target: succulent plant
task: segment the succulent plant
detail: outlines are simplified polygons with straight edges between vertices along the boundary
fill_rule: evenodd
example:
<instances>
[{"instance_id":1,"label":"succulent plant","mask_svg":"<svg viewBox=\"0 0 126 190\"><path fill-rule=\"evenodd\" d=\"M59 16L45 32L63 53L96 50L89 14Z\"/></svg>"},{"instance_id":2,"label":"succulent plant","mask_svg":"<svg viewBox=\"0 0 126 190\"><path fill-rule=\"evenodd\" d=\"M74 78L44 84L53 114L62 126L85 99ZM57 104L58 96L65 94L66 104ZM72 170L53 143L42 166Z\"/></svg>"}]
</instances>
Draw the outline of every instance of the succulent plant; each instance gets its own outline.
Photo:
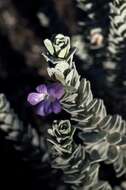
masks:
<instances>
[{"instance_id":1,"label":"succulent plant","mask_svg":"<svg viewBox=\"0 0 126 190\"><path fill-rule=\"evenodd\" d=\"M71 184L72 188L75 189L77 188L90 190L93 189L111 189L108 183L104 182L102 183L98 178L98 169L100 165L100 162L104 162L108 164L112 163L116 172L118 177L123 175L126 171L125 161L126 141L126 122L118 115L113 115L115 116L108 115L106 109L102 100L94 98L91 89L90 84L91 83L84 78L81 78L76 69L75 63L73 61L73 56L75 52L75 49L69 51L68 58L64 58L64 60L58 58L54 60L48 53L48 47L45 56L47 61L52 60L53 68L48 67L50 70L53 69L53 75L52 73L51 77L55 76L55 80L60 81L64 87L65 94L61 99L62 108L70 114L70 118L74 123L71 128L79 130L78 137L82 140L82 144L76 144L73 138L73 134L74 133L69 133L70 129L70 121L58 121L53 123L52 129L48 129L49 136L48 140L52 145L50 149L53 156L52 166L57 168L61 168L64 173L64 182ZM62 78L56 77L57 69L57 64L63 76ZM76 168L79 175L76 175L72 170ZM67 123L66 132L65 134L65 129L64 122ZM62 69L62 64L68 65ZM81 165L85 166L84 168L80 167ZM82 151L84 152L82 157ZM72 140L71 138L71 134L72 134ZM78 161L75 159L78 158ZM87 165L83 164L83 162Z\"/></svg>"}]
</instances>

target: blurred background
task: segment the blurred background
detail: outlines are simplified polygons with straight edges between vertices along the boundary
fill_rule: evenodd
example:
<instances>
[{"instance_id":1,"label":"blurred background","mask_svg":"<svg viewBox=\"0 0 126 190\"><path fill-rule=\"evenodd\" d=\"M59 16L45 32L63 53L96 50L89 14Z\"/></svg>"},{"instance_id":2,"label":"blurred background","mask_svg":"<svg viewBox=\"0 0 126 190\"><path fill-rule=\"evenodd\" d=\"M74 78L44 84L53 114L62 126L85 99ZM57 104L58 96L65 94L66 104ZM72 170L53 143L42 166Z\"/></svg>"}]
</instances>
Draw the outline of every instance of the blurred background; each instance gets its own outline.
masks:
<instances>
[{"instance_id":1,"label":"blurred background","mask_svg":"<svg viewBox=\"0 0 126 190\"><path fill-rule=\"evenodd\" d=\"M61 33L70 36L72 45L78 47L78 53L75 58L77 68L81 75L91 81L93 93L95 97L103 98L109 114L113 114L117 113L122 115L125 120L126 113L126 94L125 71L124 64L120 65L119 73L116 81L110 85L105 76L111 77L111 72L108 73L101 63L104 59L104 55L103 52L105 52L108 35L108 29L110 25L109 20L109 1L96 1L93 10L96 10L97 15L95 18L95 22L91 18L93 17L88 18L88 13L79 8L78 1L72 0L0 0L0 92L5 93L11 105L26 126L29 122L34 126L41 126L45 120L41 121L41 119L35 116L34 113L29 106L26 101L28 93L32 91L37 85L45 82L46 78L46 64L41 54L43 50L43 40L46 38L51 38L53 34ZM51 189L57 189L64 190L65 188L60 179L61 172L53 170L53 172L47 162L41 170L34 170L32 167L32 163L28 164L27 162L22 161L20 154L17 154L10 145L2 139L0 145L1 151L0 160L1 188L3 184L3 189L10 189L6 187L9 183L10 188L21 190L27 188L28 190ZM99 38L95 39L93 37L95 29L98 29L96 33L100 34ZM113 175L113 171L110 167L107 177ZM86 43L88 46L84 47Z\"/></svg>"}]
</instances>

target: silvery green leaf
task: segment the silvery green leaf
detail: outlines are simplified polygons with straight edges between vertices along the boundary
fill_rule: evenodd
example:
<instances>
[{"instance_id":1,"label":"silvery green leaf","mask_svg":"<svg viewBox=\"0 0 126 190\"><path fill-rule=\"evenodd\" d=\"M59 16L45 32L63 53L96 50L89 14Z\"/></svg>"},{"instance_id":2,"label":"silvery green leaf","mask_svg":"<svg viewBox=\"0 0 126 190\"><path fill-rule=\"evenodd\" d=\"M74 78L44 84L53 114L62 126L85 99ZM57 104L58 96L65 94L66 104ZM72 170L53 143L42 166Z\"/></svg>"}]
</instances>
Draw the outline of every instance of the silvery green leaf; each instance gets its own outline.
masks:
<instances>
[{"instance_id":1,"label":"silvery green leaf","mask_svg":"<svg viewBox=\"0 0 126 190\"><path fill-rule=\"evenodd\" d=\"M75 106L74 108L73 106L68 109L64 107L62 108L69 113L76 114L83 111L83 108L79 108Z\"/></svg>"},{"instance_id":2,"label":"silvery green leaf","mask_svg":"<svg viewBox=\"0 0 126 190\"><path fill-rule=\"evenodd\" d=\"M92 95L90 87L90 85L89 81L86 81L86 79L82 79L80 85L79 89L78 90L78 94L77 105L83 105L81 106L86 105L87 106L92 100Z\"/></svg>"},{"instance_id":3,"label":"silvery green leaf","mask_svg":"<svg viewBox=\"0 0 126 190\"><path fill-rule=\"evenodd\" d=\"M99 131L97 132L88 132L90 133L86 132L81 132L80 131L79 136L84 142L85 143L98 143L98 142L103 140L106 136L106 132L104 131Z\"/></svg>"},{"instance_id":4,"label":"silvery green leaf","mask_svg":"<svg viewBox=\"0 0 126 190\"><path fill-rule=\"evenodd\" d=\"M19 134L20 136L20 132L21 132L23 128L23 124L22 123L18 118L16 114L14 112L10 107L10 105L6 98L4 94L0 94L0 120L1 124L0 125L0 129L2 129L2 131L6 132L7 135L10 136L11 141L12 140L16 140L11 137L16 137L14 138L18 137ZM12 134L10 133L17 134L17 136L10 135ZM17 133L12 133L15 132L16 132L17 130Z\"/></svg>"},{"instance_id":5,"label":"silvery green leaf","mask_svg":"<svg viewBox=\"0 0 126 190\"><path fill-rule=\"evenodd\" d=\"M69 175L73 175L78 172L78 169L71 169L73 170L68 170L64 171L65 173L65 174Z\"/></svg>"},{"instance_id":6,"label":"silvery green leaf","mask_svg":"<svg viewBox=\"0 0 126 190\"><path fill-rule=\"evenodd\" d=\"M1 123L0 129L2 129L2 131L7 132L9 131L10 127L10 125L2 124Z\"/></svg>"},{"instance_id":7,"label":"silvery green leaf","mask_svg":"<svg viewBox=\"0 0 126 190\"><path fill-rule=\"evenodd\" d=\"M100 116L92 118L91 123L89 123L95 127L97 127L99 124L101 120Z\"/></svg>"},{"instance_id":8,"label":"silvery green leaf","mask_svg":"<svg viewBox=\"0 0 126 190\"><path fill-rule=\"evenodd\" d=\"M77 104L80 105L82 104L83 99L86 87L86 79L82 79L80 83L80 86L78 90L78 95Z\"/></svg>"},{"instance_id":9,"label":"silvery green leaf","mask_svg":"<svg viewBox=\"0 0 126 190\"><path fill-rule=\"evenodd\" d=\"M66 55L68 51L68 47L66 46L65 48L61 49L58 55L59 58L64 58Z\"/></svg>"},{"instance_id":10,"label":"silvery green leaf","mask_svg":"<svg viewBox=\"0 0 126 190\"><path fill-rule=\"evenodd\" d=\"M52 129L48 129L48 131L49 135L54 136L53 130Z\"/></svg>"},{"instance_id":11,"label":"silvery green leaf","mask_svg":"<svg viewBox=\"0 0 126 190\"><path fill-rule=\"evenodd\" d=\"M98 176L99 165L97 164L93 164L88 173L88 178L84 180L84 185L87 186L91 187L93 184L94 183L96 183Z\"/></svg>"},{"instance_id":12,"label":"silvery green leaf","mask_svg":"<svg viewBox=\"0 0 126 190\"><path fill-rule=\"evenodd\" d=\"M1 112L3 118L3 113L4 115L6 111L10 109L10 105L8 101L6 99L5 95L1 93L0 96L0 114Z\"/></svg>"},{"instance_id":13,"label":"silvery green leaf","mask_svg":"<svg viewBox=\"0 0 126 190\"><path fill-rule=\"evenodd\" d=\"M82 131L78 134L83 142L83 146L79 146L74 142L73 136L63 137L69 130L63 131L65 129L61 127L58 132L56 127L53 131L54 136L49 138L52 145L52 150L53 155L56 156L54 164L56 168L60 167L63 171L65 178L64 178L67 183L71 184L72 188L78 189L83 186L85 190L97 190L94 188L98 188L98 190L110 190L109 185L98 185L98 170L99 166L95 168L95 163L103 161L108 164L112 163L118 176L126 172L126 147L125 143L126 139L125 137L126 131L126 123L120 116L116 115L112 116L107 114L106 109L102 100L98 99L93 99L93 95L91 89L90 82L85 79L80 80L80 76L77 71L75 63L73 61L73 56L76 51L68 48L67 38L63 35L59 35L52 44L54 44L55 52L56 55L52 56L53 63L54 67L53 74L57 80L58 80L64 85L65 89L65 93L61 101L62 107L65 111L71 114L71 119L75 125L70 127L74 128L78 128ZM115 43L117 47L117 40L120 41L121 37L119 37L113 41L110 34L110 40L111 46L107 49L112 49L116 56L117 49L115 47ZM115 22L110 26L114 29L110 32L112 35L116 33ZM85 161L89 161L89 165L85 171L83 165ZM117 35L124 30L124 27L120 27L119 32ZM118 25L119 17L115 19ZM61 54L61 59L57 56ZM60 132L63 132L62 136L60 136ZM111 69L115 69L112 66ZM85 155L83 152L84 149ZM112 62L111 60L108 62Z\"/></svg>"},{"instance_id":14,"label":"silvery green leaf","mask_svg":"<svg viewBox=\"0 0 126 190\"><path fill-rule=\"evenodd\" d=\"M110 124L112 117L111 115L108 115L102 119L99 125L101 129L106 130L107 126Z\"/></svg>"},{"instance_id":15,"label":"silvery green leaf","mask_svg":"<svg viewBox=\"0 0 126 190\"><path fill-rule=\"evenodd\" d=\"M115 130L118 123L118 117L119 116L115 115L111 118L111 121L107 127L106 130L112 131L110 132L117 131Z\"/></svg>"},{"instance_id":16,"label":"silvery green leaf","mask_svg":"<svg viewBox=\"0 0 126 190\"><path fill-rule=\"evenodd\" d=\"M64 79L65 77L65 70L66 72L69 68L69 64L65 61L60 61L60 62L56 64L54 72L58 72L61 73L61 76L62 74Z\"/></svg>"},{"instance_id":17,"label":"silvery green leaf","mask_svg":"<svg viewBox=\"0 0 126 190\"><path fill-rule=\"evenodd\" d=\"M47 49L52 56L54 53L54 48L51 41L49 39L45 39L44 42L44 44Z\"/></svg>"},{"instance_id":18,"label":"silvery green leaf","mask_svg":"<svg viewBox=\"0 0 126 190\"><path fill-rule=\"evenodd\" d=\"M93 129L97 127L93 125L87 125L88 121L89 122L92 117L93 119L93 114L91 113L90 115L86 116L80 115L82 114L74 115L73 119L72 117L71 120L73 120L79 122L78 127L81 127L83 130L83 128L90 129L92 128Z\"/></svg>"},{"instance_id":19,"label":"silvery green leaf","mask_svg":"<svg viewBox=\"0 0 126 190\"><path fill-rule=\"evenodd\" d=\"M121 123L122 119L119 115L115 115L115 118L113 115L113 119L115 120L111 120L111 125L113 125L111 129L112 133L114 131L120 132L121 128Z\"/></svg>"},{"instance_id":20,"label":"silvery green leaf","mask_svg":"<svg viewBox=\"0 0 126 190\"><path fill-rule=\"evenodd\" d=\"M72 106L74 102L75 104L75 100L77 96L77 92L76 94L69 95L63 98L62 100L63 104L67 103L66 104L69 102Z\"/></svg>"},{"instance_id":21,"label":"silvery green leaf","mask_svg":"<svg viewBox=\"0 0 126 190\"><path fill-rule=\"evenodd\" d=\"M119 155L119 152L117 147L113 145L111 145L111 147L110 145L107 153L107 156L108 160L112 162L116 161Z\"/></svg>"},{"instance_id":22,"label":"silvery green leaf","mask_svg":"<svg viewBox=\"0 0 126 190\"><path fill-rule=\"evenodd\" d=\"M58 70L55 70L54 74L56 79L62 83L63 84L65 84L64 76L62 72Z\"/></svg>"},{"instance_id":23,"label":"silvery green leaf","mask_svg":"<svg viewBox=\"0 0 126 190\"><path fill-rule=\"evenodd\" d=\"M47 71L49 76L52 77L54 75L55 71L55 69L53 68L49 68L48 66Z\"/></svg>"},{"instance_id":24,"label":"silvery green leaf","mask_svg":"<svg viewBox=\"0 0 126 190\"><path fill-rule=\"evenodd\" d=\"M3 121L5 119L6 115L5 113L1 113L0 116L0 121Z\"/></svg>"},{"instance_id":25,"label":"silvery green leaf","mask_svg":"<svg viewBox=\"0 0 126 190\"><path fill-rule=\"evenodd\" d=\"M65 183L78 185L81 184L81 179L83 179L83 176L79 176L79 179L74 177L74 175L71 175L66 178L67 179L64 178Z\"/></svg>"},{"instance_id":26,"label":"silvery green leaf","mask_svg":"<svg viewBox=\"0 0 126 190\"><path fill-rule=\"evenodd\" d=\"M77 90L79 88L80 84L80 77L76 69L75 64L76 63L73 63L73 67L72 67L74 72L73 73L73 77L71 81L71 86L75 86L73 87Z\"/></svg>"},{"instance_id":27,"label":"silvery green leaf","mask_svg":"<svg viewBox=\"0 0 126 190\"><path fill-rule=\"evenodd\" d=\"M111 144L116 144L120 142L121 141L121 137L119 133L117 132L112 132L114 133L109 133L107 136L107 141Z\"/></svg>"},{"instance_id":28,"label":"silvery green leaf","mask_svg":"<svg viewBox=\"0 0 126 190\"><path fill-rule=\"evenodd\" d=\"M123 119L121 122L121 128L120 133L121 135L126 134L126 123Z\"/></svg>"},{"instance_id":29,"label":"silvery green leaf","mask_svg":"<svg viewBox=\"0 0 126 190\"><path fill-rule=\"evenodd\" d=\"M95 107L96 104L98 100L96 99L94 99L87 105L86 110L87 112L91 111L92 108Z\"/></svg>"},{"instance_id":30,"label":"silvery green leaf","mask_svg":"<svg viewBox=\"0 0 126 190\"><path fill-rule=\"evenodd\" d=\"M94 108L93 109L93 110L95 114L99 114L99 113L101 110L102 100L99 99L96 104Z\"/></svg>"},{"instance_id":31,"label":"silvery green leaf","mask_svg":"<svg viewBox=\"0 0 126 190\"><path fill-rule=\"evenodd\" d=\"M101 160L106 161L107 157L107 150L108 152L109 145L110 144L106 143L106 141L99 141L98 143L92 144L87 144L87 147L86 148L91 155L92 151L97 151L97 152L99 155L101 159Z\"/></svg>"},{"instance_id":32,"label":"silvery green leaf","mask_svg":"<svg viewBox=\"0 0 126 190\"><path fill-rule=\"evenodd\" d=\"M76 78L75 85L75 89L78 89L80 84L80 77L77 76Z\"/></svg>"},{"instance_id":33,"label":"silvery green leaf","mask_svg":"<svg viewBox=\"0 0 126 190\"><path fill-rule=\"evenodd\" d=\"M67 50L66 55L68 55L70 51L71 46L70 42L70 38L68 36L67 39Z\"/></svg>"},{"instance_id":34,"label":"silvery green leaf","mask_svg":"<svg viewBox=\"0 0 126 190\"><path fill-rule=\"evenodd\" d=\"M58 34L54 37L57 39L60 38L58 39L63 38L64 38L64 35L62 34Z\"/></svg>"},{"instance_id":35,"label":"silvery green leaf","mask_svg":"<svg viewBox=\"0 0 126 190\"><path fill-rule=\"evenodd\" d=\"M66 109L70 109L71 107L75 107L75 104L68 102L70 103L64 102L66 103L62 102L61 101L62 106Z\"/></svg>"},{"instance_id":36,"label":"silvery green leaf","mask_svg":"<svg viewBox=\"0 0 126 190\"><path fill-rule=\"evenodd\" d=\"M76 89L72 86L65 85L67 86L65 86L66 96L70 94L77 93Z\"/></svg>"},{"instance_id":37,"label":"silvery green leaf","mask_svg":"<svg viewBox=\"0 0 126 190\"><path fill-rule=\"evenodd\" d=\"M91 164L89 160L87 160L89 161L85 160L82 162L81 169L81 174L84 174L87 170L88 172Z\"/></svg>"},{"instance_id":38,"label":"silvery green leaf","mask_svg":"<svg viewBox=\"0 0 126 190\"><path fill-rule=\"evenodd\" d=\"M62 70L59 70L59 69L55 67L56 68L49 68L48 66L47 71L50 77L54 77L63 84L65 84L64 74L63 74Z\"/></svg>"},{"instance_id":39,"label":"silvery green leaf","mask_svg":"<svg viewBox=\"0 0 126 190\"><path fill-rule=\"evenodd\" d=\"M56 151L59 152L60 155L64 153L71 153L72 150L71 147L66 147L68 148L64 147L66 148L62 147L64 146L58 145L56 141L53 140L55 139L47 139L48 141L49 142L53 145L55 146L53 146Z\"/></svg>"},{"instance_id":40,"label":"silvery green leaf","mask_svg":"<svg viewBox=\"0 0 126 190\"><path fill-rule=\"evenodd\" d=\"M74 70L72 69L67 76L65 80L66 80L66 84L70 85L73 78Z\"/></svg>"},{"instance_id":41,"label":"silvery green leaf","mask_svg":"<svg viewBox=\"0 0 126 190\"><path fill-rule=\"evenodd\" d=\"M122 147L125 147L126 149L126 135L125 135L121 137L121 140L118 145Z\"/></svg>"},{"instance_id":42,"label":"silvery green leaf","mask_svg":"<svg viewBox=\"0 0 126 190\"><path fill-rule=\"evenodd\" d=\"M98 181L98 183L92 186L94 187L90 189L92 190L112 190L111 186L106 182L102 181Z\"/></svg>"},{"instance_id":43,"label":"silvery green leaf","mask_svg":"<svg viewBox=\"0 0 126 190\"><path fill-rule=\"evenodd\" d=\"M64 73L68 68L69 70L69 64L65 61L60 61L60 62L56 64L55 69L61 71L59 72Z\"/></svg>"},{"instance_id":44,"label":"silvery green leaf","mask_svg":"<svg viewBox=\"0 0 126 190\"><path fill-rule=\"evenodd\" d=\"M12 143L14 149L19 151L24 152L24 149L29 151L28 152L28 153L21 155L24 157L21 157L25 160L33 159L33 157L38 159L38 155L40 159L43 159L43 158L45 155L45 153L43 157L43 153L42 153L45 148L44 142L42 148L40 145L40 139L35 129L29 125L27 126L23 126L23 123L22 123L14 112L6 98L4 94L0 94L0 116L1 114L3 115L4 113L4 118L2 117L1 119L3 118L3 120L0 121L0 129L5 133L5 137L3 137L7 140L10 140L7 142L11 142L11 145ZM47 155L46 157L46 162L47 160ZM41 157L42 155L42 158ZM39 165L40 167L40 164Z\"/></svg>"},{"instance_id":45,"label":"silvery green leaf","mask_svg":"<svg viewBox=\"0 0 126 190\"><path fill-rule=\"evenodd\" d=\"M97 163L105 160L102 158L101 157L97 150L93 149L95 150L91 150L90 153L91 164L92 163Z\"/></svg>"}]
</instances>

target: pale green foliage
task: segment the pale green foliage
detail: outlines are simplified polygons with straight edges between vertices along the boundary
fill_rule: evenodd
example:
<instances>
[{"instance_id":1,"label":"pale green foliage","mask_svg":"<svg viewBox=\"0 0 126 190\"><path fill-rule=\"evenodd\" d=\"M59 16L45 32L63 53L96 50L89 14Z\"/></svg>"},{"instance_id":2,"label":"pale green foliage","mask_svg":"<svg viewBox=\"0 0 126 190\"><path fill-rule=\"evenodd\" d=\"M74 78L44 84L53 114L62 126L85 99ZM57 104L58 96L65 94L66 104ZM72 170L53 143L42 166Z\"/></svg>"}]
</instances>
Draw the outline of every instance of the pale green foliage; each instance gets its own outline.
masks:
<instances>
[{"instance_id":1,"label":"pale green foliage","mask_svg":"<svg viewBox=\"0 0 126 190\"><path fill-rule=\"evenodd\" d=\"M112 53L113 57L120 59L121 58L117 56L120 52L124 46L124 41L126 37L126 23L125 25L126 17L126 1L118 0L114 0L113 3L110 4L111 15L110 16L110 26L109 42L109 46L108 48L111 53Z\"/></svg>"},{"instance_id":2,"label":"pale green foliage","mask_svg":"<svg viewBox=\"0 0 126 190\"><path fill-rule=\"evenodd\" d=\"M86 189L95 189L95 186L102 184L97 181L99 165L96 164L103 161L107 164L112 163L117 174L118 177L126 173L126 122L118 115L110 116L112 115L107 115L106 109L102 100L98 99L94 99L93 96L90 85L90 82L85 79L80 77L76 69L75 63L73 61L73 55L76 50L70 50L68 56L61 59L57 58L54 54L54 58L51 57L49 52L47 51L45 55L46 59L52 61L53 67L48 70L53 70L52 77L56 80L58 80L64 85L65 93L61 101L62 107L65 111L71 114L71 119L77 123L72 127L80 129L79 137L83 140L83 146L79 145L72 145L76 143L74 141L72 142L71 134L73 138L73 133L68 133L66 137L62 136L62 129L61 125L62 121L58 124L53 125L52 129L49 129L49 135L50 133L49 141L52 145L52 147L51 151L54 157L54 167L58 167L62 169L64 173L65 177L64 181L70 183L74 188L79 183L80 187ZM89 166L88 172L78 166L80 166L76 163L81 163L87 161L88 161ZM79 151L75 157L79 159L72 162L71 161L73 158L74 149L70 148L70 143L72 147L76 146L79 148L74 148ZM89 186L85 183L86 177L86 173L90 179L96 179L90 182L91 186ZM77 172L79 173L79 176L73 172L73 168L75 168L75 164L77 164ZM111 188L107 185L104 187L97 187L96 189L107 189ZM58 71L62 74L62 78L56 76L57 70L58 65ZM85 156L81 155L81 151L83 148L85 152ZM66 151L69 159L64 158L66 155ZM67 121L68 129L70 125L69 121ZM69 173L71 173L71 180L69 180ZM69 171L67 174L66 172L69 167ZM65 64L65 67L62 67L63 63ZM63 140L63 144L59 143ZM94 175L93 171L97 171ZM95 168L92 171L92 167Z\"/></svg>"},{"instance_id":3,"label":"pale green foliage","mask_svg":"<svg viewBox=\"0 0 126 190\"><path fill-rule=\"evenodd\" d=\"M118 72L122 64L121 61L123 61L123 56L125 55L125 51L126 45L125 46L126 38L126 1L118 0L114 0L110 5L110 25L108 39L107 55L106 60L103 64L104 68L109 72L109 76L108 74L107 79L110 83L115 81L116 80L118 76Z\"/></svg>"},{"instance_id":4,"label":"pale green foliage","mask_svg":"<svg viewBox=\"0 0 126 190\"><path fill-rule=\"evenodd\" d=\"M94 1L92 0L75 0L77 1L77 5L86 15L81 22L82 29L82 33L83 39L88 38L90 42L92 39L91 33L94 32L100 34L100 32L103 36L104 40L102 46L103 44L103 50L99 47L97 46L93 48L97 48L95 49L99 48L96 54L90 54L88 50L92 48L92 44L91 43L87 44L88 43L83 40L84 46L83 51L79 49L79 53L78 56L82 59L86 60L87 65L86 63L83 67L85 70L90 68L91 65L95 65L100 64L101 68L105 73L106 86L111 87L118 88L116 87L121 88L119 84L118 86L118 80L119 82L120 78L124 78L121 83L122 87L125 86L125 76L122 77L123 73L125 75L125 60L126 38L126 1L120 0L103 0L101 5L99 0ZM103 29L102 23L102 19L105 26ZM105 16L104 14L105 11Z\"/></svg>"},{"instance_id":5,"label":"pale green foliage","mask_svg":"<svg viewBox=\"0 0 126 190\"><path fill-rule=\"evenodd\" d=\"M101 0L103 1L95 0L97 1L91 0L76 0L77 4L76 2L78 8L76 9L80 12L79 13L80 16L83 11L83 13L78 23L78 27L80 28L80 33L74 36L72 36L72 45L77 47L78 51L77 50L77 55L82 62L83 60L83 62L80 67L85 71L89 71L89 73L92 69L92 67L96 69L96 70L103 67L102 64L102 60L103 60L106 53L106 45L105 47L106 41L106 31L105 24L108 19L107 17L108 13L109 6L108 5L108 0Z\"/></svg>"},{"instance_id":6,"label":"pale green foliage","mask_svg":"<svg viewBox=\"0 0 126 190\"><path fill-rule=\"evenodd\" d=\"M23 126L21 120L20 122L17 116L14 112L10 107L10 105L6 98L4 94L0 94L0 129L6 133L10 135L9 136L10 138L14 138L15 139L19 133L20 132L21 132Z\"/></svg>"},{"instance_id":7,"label":"pale green foliage","mask_svg":"<svg viewBox=\"0 0 126 190\"><path fill-rule=\"evenodd\" d=\"M27 147L31 147L32 155L34 151L34 155L39 152L39 147L40 139L35 129L30 126L30 125L26 128L23 124L19 119L17 115L15 114L13 110L10 106L10 104L7 100L4 94L0 94L0 129L5 135L5 139L8 140L12 141L14 144L15 149L23 151L23 150L29 148Z\"/></svg>"},{"instance_id":8,"label":"pale green foliage","mask_svg":"<svg viewBox=\"0 0 126 190\"><path fill-rule=\"evenodd\" d=\"M99 164L93 163L95 164L92 164L87 155L83 146L79 145L78 145L74 142L73 137L75 130L75 128L71 126L70 121L66 120L65 120L58 121L54 121L53 126L48 131L49 135L48 140L51 144L50 151L52 155L52 167L56 168L61 169L63 170L64 176L63 178L65 183L67 183L71 185L72 189L77 189L94 190L98 190L102 189L107 190L111 189L107 183L100 181L98 181L98 178Z\"/></svg>"}]
</instances>

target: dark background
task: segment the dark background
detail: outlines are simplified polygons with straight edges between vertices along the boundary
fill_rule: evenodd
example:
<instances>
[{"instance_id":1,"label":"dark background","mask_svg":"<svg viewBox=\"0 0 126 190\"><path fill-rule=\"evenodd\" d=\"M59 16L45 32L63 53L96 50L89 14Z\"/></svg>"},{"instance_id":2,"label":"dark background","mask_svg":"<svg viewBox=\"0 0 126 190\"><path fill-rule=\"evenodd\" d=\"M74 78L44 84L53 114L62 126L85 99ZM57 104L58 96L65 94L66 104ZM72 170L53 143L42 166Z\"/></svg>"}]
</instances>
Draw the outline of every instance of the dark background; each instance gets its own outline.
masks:
<instances>
[{"instance_id":1,"label":"dark background","mask_svg":"<svg viewBox=\"0 0 126 190\"><path fill-rule=\"evenodd\" d=\"M80 29L77 24L78 19L78 15L81 16L76 7L76 2L71 0L0 0L0 92L5 93L12 106L19 117L24 122L24 126L30 123L35 126L40 124L40 118L35 117L33 112L27 103L26 99L29 92L35 88L39 84L45 82L46 74L46 64L41 55L43 44L43 39L48 38L57 33L62 33L66 35L72 36L79 33ZM7 189L26 189L30 190L49 189L65 189L60 180L61 172L53 171L48 163L44 165L40 169L36 169L33 167L36 163L34 161L30 162L23 161L21 153L15 151L12 144L4 139L2 134L0 140L0 187L2 190ZM77 67L81 74L91 81L93 91L94 95L103 99L109 113L118 113L125 116L126 110L125 89L123 89L123 97L119 90L112 91L108 87L104 88L103 83L102 70L93 66L90 71L81 70L83 62L76 57L75 58ZM105 179L110 181L112 185L113 183L119 184L119 180L115 180L113 169L108 167L103 174ZM38 16L39 13L44 13L47 17L49 21L49 25L47 26L42 25Z\"/></svg>"}]
</instances>

